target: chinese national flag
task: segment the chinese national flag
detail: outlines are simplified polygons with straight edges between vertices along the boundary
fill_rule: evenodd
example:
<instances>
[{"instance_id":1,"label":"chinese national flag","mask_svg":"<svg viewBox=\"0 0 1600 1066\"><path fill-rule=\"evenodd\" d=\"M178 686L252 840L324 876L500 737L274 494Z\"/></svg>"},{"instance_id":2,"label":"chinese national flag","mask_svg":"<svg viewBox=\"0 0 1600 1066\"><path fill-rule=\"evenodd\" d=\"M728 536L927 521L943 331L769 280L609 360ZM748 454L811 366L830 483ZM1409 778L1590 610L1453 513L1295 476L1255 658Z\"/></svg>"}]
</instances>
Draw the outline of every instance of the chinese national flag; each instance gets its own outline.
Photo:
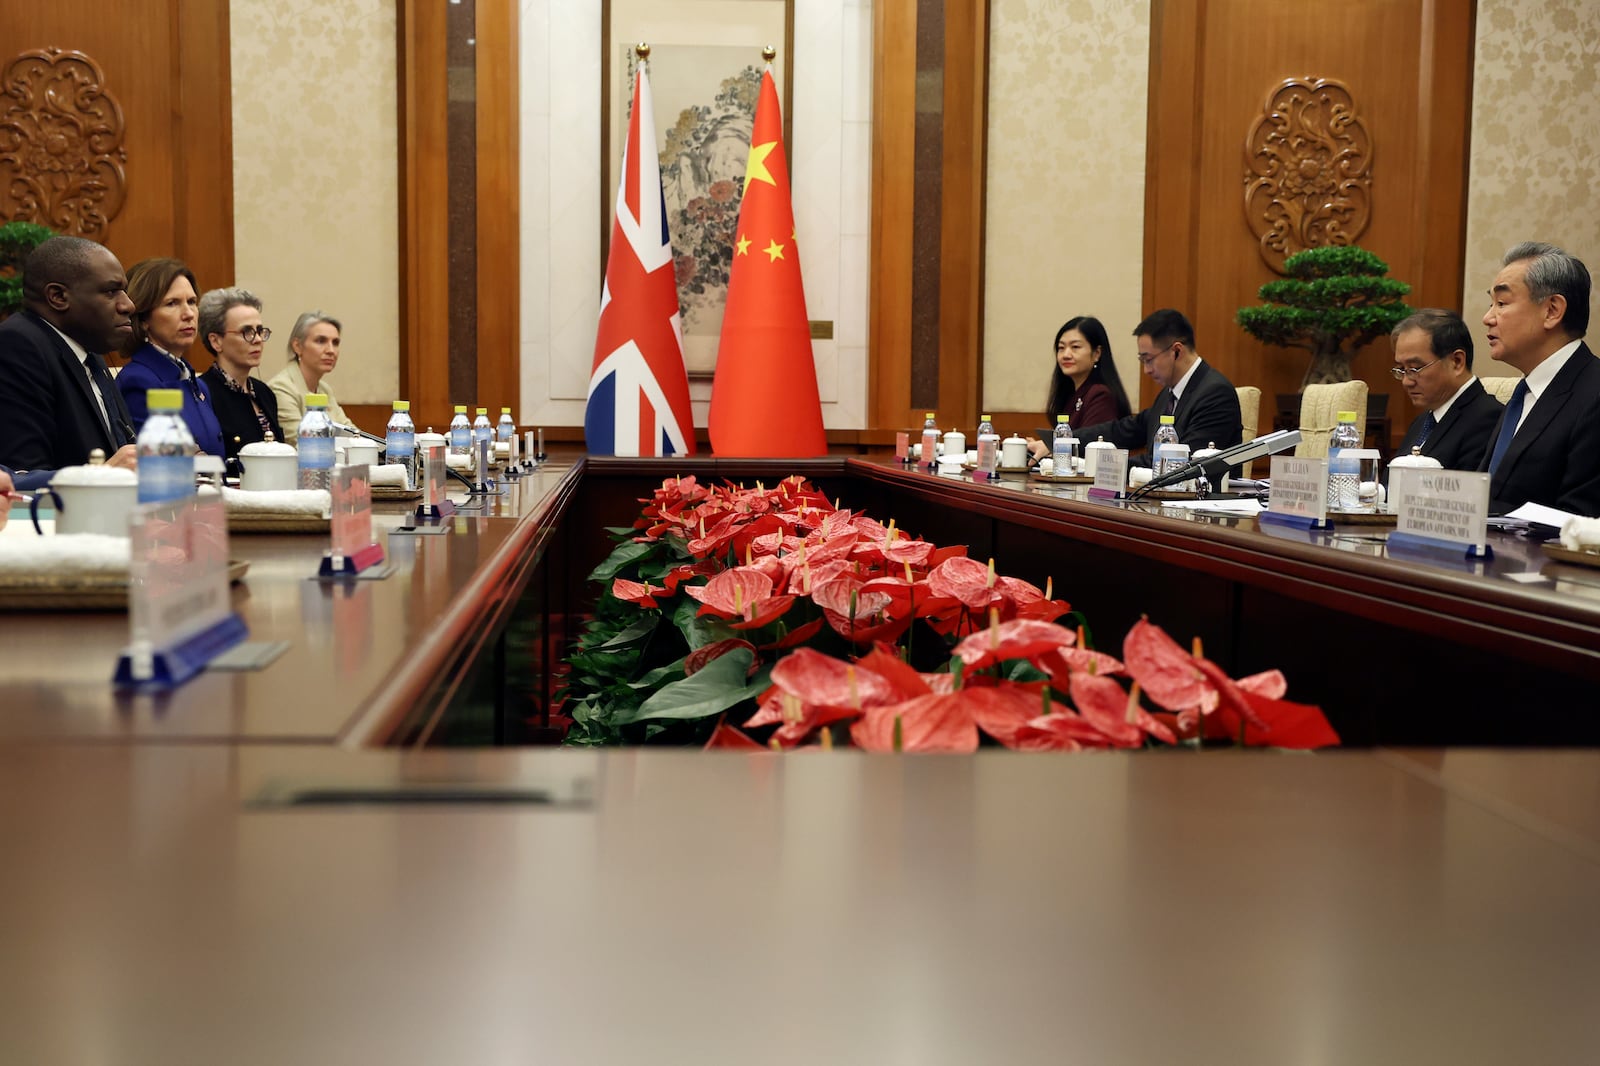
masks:
<instances>
[{"instance_id":1,"label":"chinese national flag","mask_svg":"<svg viewBox=\"0 0 1600 1066\"><path fill-rule=\"evenodd\" d=\"M788 457L820 456L827 450L799 260L777 94L770 68L763 75L752 135L709 414L709 432L713 453L727 456Z\"/></svg>"}]
</instances>

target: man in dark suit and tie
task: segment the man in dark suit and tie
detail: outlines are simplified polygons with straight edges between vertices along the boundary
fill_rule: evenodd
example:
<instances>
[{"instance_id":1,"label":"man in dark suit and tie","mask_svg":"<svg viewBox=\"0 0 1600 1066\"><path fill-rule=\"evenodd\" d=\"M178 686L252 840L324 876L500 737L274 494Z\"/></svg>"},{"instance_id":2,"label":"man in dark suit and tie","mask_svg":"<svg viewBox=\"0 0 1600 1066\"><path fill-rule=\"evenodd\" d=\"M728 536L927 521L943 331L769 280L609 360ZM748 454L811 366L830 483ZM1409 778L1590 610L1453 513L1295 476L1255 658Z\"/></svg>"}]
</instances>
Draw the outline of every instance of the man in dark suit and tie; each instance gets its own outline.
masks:
<instances>
[{"instance_id":1,"label":"man in dark suit and tie","mask_svg":"<svg viewBox=\"0 0 1600 1066\"><path fill-rule=\"evenodd\" d=\"M86 462L92 449L102 449L109 465L135 468L136 456L131 418L100 353L115 350L131 332L134 305L125 291L126 278L119 260L103 245L78 237L54 237L40 244L24 261L22 275L25 309L0 323L0 462L12 468L19 487L36 487L47 482L57 469Z\"/></svg>"},{"instance_id":2,"label":"man in dark suit and tie","mask_svg":"<svg viewBox=\"0 0 1600 1066\"><path fill-rule=\"evenodd\" d=\"M1600 363L1583 341L1588 322L1591 280L1583 262L1550 244L1526 242L1509 250L1490 291L1491 303L1484 317L1491 357L1523 372L1479 468L1491 473L1491 510L1500 514L1532 501L1584 516L1600 516Z\"/></svg>"},{"instance_id":3,"label":"man in dark suit and tie","mask_svg":"<svg viewBox=\"0 0 1600 1066\"><path fill-rule=\"evenodd\" d=\"M1089 426L1077 431L1078 438L1087 443L1102 438L1119 448L1153 453L1154 439L1162 415L1173 414L1179 440L1193 452L1213 445L1222 449L1241 443L1241 413L1236 389L1221 372L1205 363L1195 349L1193 329L1186 317L1174 309L1161 309L1147 316L1134 330L1141 369L1162 388L1150 408L1114 421ZM1216 478L1222 471L1210 472Z\"/></svg>"},{"instance_id":4,"label":"man in dark suit and tie","mask_svg":"<svg viewBox=\"0 0 1600 1066\"><path fill-rule=\"evenodd\" d=\"M1410 425L1399 450L1400 455L1410 455L1415 448L1451 470L1478 470L1490 440L1504 407L1484 389L1472 372L1473 342L1467 326L1460 316L1448 310L1421 309L1404 320L1391 332L1394 365L1390 372L1403 383L1412 405L1423 411Z\"/></svg>"}]
</instances>

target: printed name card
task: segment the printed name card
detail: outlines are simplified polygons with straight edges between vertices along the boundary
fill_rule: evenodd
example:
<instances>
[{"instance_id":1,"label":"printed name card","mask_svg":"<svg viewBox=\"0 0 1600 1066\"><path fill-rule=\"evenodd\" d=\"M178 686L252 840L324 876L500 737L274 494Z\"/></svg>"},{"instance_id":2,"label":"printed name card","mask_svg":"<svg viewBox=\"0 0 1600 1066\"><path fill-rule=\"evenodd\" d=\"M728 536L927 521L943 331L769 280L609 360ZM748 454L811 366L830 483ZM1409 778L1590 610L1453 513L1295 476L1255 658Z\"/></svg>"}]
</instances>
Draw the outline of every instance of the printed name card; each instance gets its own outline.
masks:
<instances>
[{"instance_id":1,"label":"printed name card","mask_svg":"<svg viewBox=\"0 0 1600 1066\"><path fill-rule=\"evenodd\" d=\"M228 586L228 546L226 508L220 496L190 497L138 507L130 518L130 643L118 662L114 680L119 686L137 688L170 688L188 680L212 658L244 639L248 632L242 620L232 609Z\"/></svg>"},{"instance_id":2,"label":"printed name card","mask_svg":"<svg viewBox=\"0 0 1600 1066\"><path fill-rule=\"evenodd\" d=\"M1127 486L1129 452L1126 448L1107 451L1100 451L1093 485L1089 491L1089 495L1099 498L1117 498L1123 495Z\"/></svg>"},{"instance_id":3,"label":"printed name card","mask_svg":"<svg viewBox=\"0 0 1600 1066\"><path fill-rule=\"evenodd\" d=\"M1277 455L1272 457L1270 467L1271 486L1268 509L1259 516L1264 521L1272 521L1309 528L1326 526L1328 464L1326 459L1297 458L1292 456Z\"/></svg>"},{"instance_id":4,"label":"printed name card","mask_svg":"<svg viewBox=\"0 0 1600 1066\"><path fill-rule=\"evenodd\" d=\"M324 575L354 575L382 562L384 557L383 547L375 542L372 532L370 472L366 464L338 466L332 480L331 548L319 571Z\"/></svg>"},{"instance_id":5,"label":"printed name card","mask_svg":"<svg viewBox=\"0 0 1600 1066\"><path fill-rule=\"evenodd\" d=\"M1486 473L1416 468L1399 468L1391 471L1391 490L1396 500L1397 526L1390 543L1459 548L1471 556L1488 555L1486 534L1488 511L1490 475Z\"/></svg>"},{"instance_id":6,"label":"printed name card","mask_svg":"<svg viewBox=\"0 0 1600 1066\"><path fill-rule=\"evenodd\" d=\"M535 446L535 431L530 430L525 432L523 439L525 455L530 462L536 462L538 458L538 454Z\"/></svg>"},{"instance_id":7,"label":"printed name card","mask_svg":"<svg viewBox=\"0 0 1600 1066\"><path fill-rule=\"evenodd\" d=\"M439 443L430 443L424 446L419 445L418 450L423 478L422 483L426 493L424 502L417 509L417 518L440 518L454 513L454 505L445 497L447 444Z\"/></svg>"},{"instance_id":8,"label":"printed name card","mask_svg":"<svg viewBox=\"0 0 1600 1066\"><path fill-rule=\"evenodd\" d=\"M909 462L911 457L910 450L910 433L906 431L896 432L896 446L895 455L897 460L903 464Z\"/></svg>"}]
</instances>

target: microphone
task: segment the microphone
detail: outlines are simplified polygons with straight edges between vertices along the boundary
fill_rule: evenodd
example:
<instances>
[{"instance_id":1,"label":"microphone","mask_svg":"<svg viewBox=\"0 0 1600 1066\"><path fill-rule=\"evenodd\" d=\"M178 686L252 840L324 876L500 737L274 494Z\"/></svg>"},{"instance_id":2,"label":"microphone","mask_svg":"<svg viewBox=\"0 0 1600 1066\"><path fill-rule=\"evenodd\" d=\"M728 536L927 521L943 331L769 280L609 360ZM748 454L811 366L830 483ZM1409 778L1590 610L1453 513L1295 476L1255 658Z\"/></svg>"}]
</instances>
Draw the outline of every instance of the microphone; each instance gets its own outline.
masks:
<instances>
[{"instance_id":1,"label":"microphone","mask_svg":"<svg viewBox=\"0 0 1600 1066\"><path fill-rule=\"evenodd\" d=\"M1215 455L1198 460L1193 460L1174 470L1153 479L1130 494L1129 499L1136 499L1151 491L1191 479L1208 467L1232 467L1295 447L1301 441L1299 429L1290 429L1267 434L1228 448Z\"/></svg>"},{"instance_id":2,"label":"microphone","mask_svg":"<svg viewBox=\"0 0 1600 1066\"><path fill-rule=\"evenodd\" d=\"M332 427L338 433L349 436L358 436L381 445L387 446L387 438L374 435L366 432L353 425L342 423L333 422Z\"/></svg>"}]
</instances>

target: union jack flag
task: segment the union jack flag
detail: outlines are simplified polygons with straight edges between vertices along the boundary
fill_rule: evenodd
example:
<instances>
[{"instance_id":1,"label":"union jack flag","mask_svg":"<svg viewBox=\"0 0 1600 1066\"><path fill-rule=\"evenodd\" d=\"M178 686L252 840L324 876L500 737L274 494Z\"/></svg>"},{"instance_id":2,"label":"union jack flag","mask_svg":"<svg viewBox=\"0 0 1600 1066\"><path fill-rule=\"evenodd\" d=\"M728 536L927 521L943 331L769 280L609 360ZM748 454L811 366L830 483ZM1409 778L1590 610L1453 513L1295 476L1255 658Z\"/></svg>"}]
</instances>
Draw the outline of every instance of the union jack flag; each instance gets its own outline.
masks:
<instances>
[{"instance_id":1,"label":"union jack flag","mask_svg":"<svg viewBox=\"0 0 1600 1066\"><path fill-rule=\"evenodd\" d=\"M585 417L586 443L591 453L636 456L686 455L695 452L694 430L682 344L682 332L671 242L660 177L651 96L644 64L640 62L617 196Z\"/></svg>"}]
</instances>

